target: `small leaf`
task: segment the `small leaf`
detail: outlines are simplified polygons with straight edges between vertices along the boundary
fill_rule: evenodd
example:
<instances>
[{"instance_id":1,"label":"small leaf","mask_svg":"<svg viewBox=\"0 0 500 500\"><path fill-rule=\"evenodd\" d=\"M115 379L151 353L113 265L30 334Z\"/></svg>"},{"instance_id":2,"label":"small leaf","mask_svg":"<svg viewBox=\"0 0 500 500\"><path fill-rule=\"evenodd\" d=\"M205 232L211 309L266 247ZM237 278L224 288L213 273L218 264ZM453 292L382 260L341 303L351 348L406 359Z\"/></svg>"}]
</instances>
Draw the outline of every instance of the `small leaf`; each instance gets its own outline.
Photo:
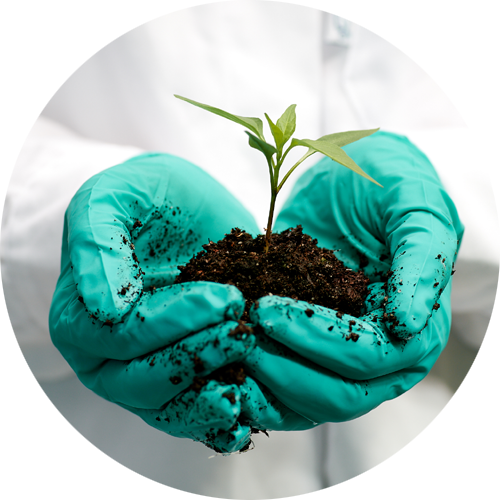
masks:
<instances>
[{"instance_id":1,"label":"small leaf","mask_svg":"<svg viewBox=\"0 0 500 500\"><path fill-rule=\"evenodd\" d=\"M379 128L374 129L353 131L349 131L331 134L323 136L317 140L326 141L337 146L342 147L377 132Z\"/></svg>"},{"instance_id":2,"label":"small leaf","mask_svg":"<svg viewBox=\"0 0 500 500\"><path fill-rule=\"evenodd\" d=\"M282 148L284 143L282 130L276 125L274 124L267 114L265 112L265 116L268 122L271 131L275 141L277 149L278 150L280 155L281 155Z\"/></svg>"},{"instance_id":3,"label":"small leaf","mask_svg":"<svg viewBox=\"0 0 500 500\"><path fill-rule=\"evenodd\" d=\"M367 174L356 164L352 158L351 158L338 146L322 139L316 140L302 139L304 140L294 139L292 141L292 147L299 145L305 146L312 150L319 152L327 156L333 160L348 168L378 185L382 187L381 185Z\"/></svg>"},{"instance_id":4,"label":"small leaf","mask_svg":"<svg viewBox=\"0 0 500 500\"><path fill-rule=\"evenodd\" d=\"M215 107L197 102L181 96L173 94L175 97L182 100L208 111L244 126L250 130L260 138L264 140L263 131L263 123L261 119L257 118L248 117L244 117L232 114Z\"/></svg>"},{"instance_id":5,"label":"small leaf","mask_svg":"<svg viewBox=\"0 0 500 500\"><path fill-rule=\"evenodd\" d=\"M277 152L276 148L247 131L245 131L249 137L249 145L254 148L262 152L266 157L270 161L273 155Z\"/></svg>"},{"instance_id":6,"label":"small leaf","mask_svg":"<svg viewBox=\"0 0 500 500\"><path fill-rule=\"evenodd\" d=\"M291 137L295 131L296 125L296 116L295 111L296 105L292 103L285 111L282 116L278 119L277 124L278 128L282 131L283 135L283 144L286 144Z\"/></svg>"}]
</instances>

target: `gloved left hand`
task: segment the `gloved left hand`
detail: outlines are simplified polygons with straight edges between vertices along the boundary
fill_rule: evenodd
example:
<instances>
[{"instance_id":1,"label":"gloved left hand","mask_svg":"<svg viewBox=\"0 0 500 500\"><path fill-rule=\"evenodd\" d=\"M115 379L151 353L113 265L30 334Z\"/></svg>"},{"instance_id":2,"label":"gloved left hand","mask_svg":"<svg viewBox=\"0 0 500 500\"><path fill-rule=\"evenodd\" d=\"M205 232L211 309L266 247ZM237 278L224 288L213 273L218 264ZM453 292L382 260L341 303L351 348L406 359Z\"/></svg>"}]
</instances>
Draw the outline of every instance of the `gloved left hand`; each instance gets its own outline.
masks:
<instances>
[{"instance_id":1,"label":"gloved left hand","mask_svg":"<svg viewBox=\"0 0 500 500\"><path fill-rule=\"evenodd\" d=\"M325 158L301 177L277 219L275 231L301 224L307 234L318 239L320 246L340 251L337 256L349 267L356 270L361 267L372 282L363 315L358 318L309 304L279 297L263 297L251 312L250 318L266 335L258 339L257 347L244 363L254 378L265 385L276 398L293 410L314 422L343 421L361 416L385 401L396 397L411 388L427 374L446 344L451 322L451 276L463 230L455 208L428 159L403 136L380 132L344 148L346 152L372 177L385 187L379 187Z\"/></svg>"},{"instance_id":2,"label":"gloved left hand","mask_svg":"<svg viewBox=\"0 0 500 500\"><path fill-rule=\"evenodd\" d=\"M65 216L60 277L52 300L49 323L52 340L83 383L99 395L139 415L147 422L171 434L203 441L221 451L228 452L238 450L250 441L250 429L241 427L237 422L241 407L238 388L212 382L198 391L191 386L195 377L202 377L227 364L242 360L253 349L253 335L233 335L245 303L242 295L235 287L213 283L172 284L178 271L177 266L184 263L210 239L218 240L235 225L256 233L254 219L225 189L206 173L188 162L170 155L145 154L102 172L88 180L73 197Z\"/></svg>"}]
</instances>

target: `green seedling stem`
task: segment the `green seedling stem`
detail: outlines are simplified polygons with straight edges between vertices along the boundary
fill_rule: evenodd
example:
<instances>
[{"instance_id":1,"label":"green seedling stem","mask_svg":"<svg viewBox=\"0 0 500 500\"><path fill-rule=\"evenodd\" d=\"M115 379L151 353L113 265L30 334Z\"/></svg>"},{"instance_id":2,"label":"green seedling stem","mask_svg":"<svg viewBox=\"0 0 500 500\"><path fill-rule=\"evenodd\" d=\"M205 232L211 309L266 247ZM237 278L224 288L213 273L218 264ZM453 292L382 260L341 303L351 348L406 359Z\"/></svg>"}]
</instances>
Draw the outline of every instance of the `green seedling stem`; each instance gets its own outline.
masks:
<instances>
[{"instance_id":1,"label":"green seedling stem","mask_svg":"<svg viewBox=\"0 0 500 500\"><path fill-rule=\"evenodd\" d=\"M217 108L176 95L177 98L244 126L249 138L249 146L262 152L266 158L270 175L271 197L265 240L265 252L267 252L270 244L276 199L284 184L296 168L307 158L317 152L321 153L358 174L380 186L382 186L362 170L344 151L342 147L372 134L380 129L375 129L343 132L326 135L316 140L292 138L296 127L295 103L288 107L275 124L265 112L265 116L274 140L274 145L267 142L263 132L263 122L260 118L244 117L232 114ZM279 176L284 161L290 151L297 146L303 146L308 148L306 153L289 169L280 181ZM287 148L283 153L283 147L289 143Z\"/></svg>"}]
</instances>

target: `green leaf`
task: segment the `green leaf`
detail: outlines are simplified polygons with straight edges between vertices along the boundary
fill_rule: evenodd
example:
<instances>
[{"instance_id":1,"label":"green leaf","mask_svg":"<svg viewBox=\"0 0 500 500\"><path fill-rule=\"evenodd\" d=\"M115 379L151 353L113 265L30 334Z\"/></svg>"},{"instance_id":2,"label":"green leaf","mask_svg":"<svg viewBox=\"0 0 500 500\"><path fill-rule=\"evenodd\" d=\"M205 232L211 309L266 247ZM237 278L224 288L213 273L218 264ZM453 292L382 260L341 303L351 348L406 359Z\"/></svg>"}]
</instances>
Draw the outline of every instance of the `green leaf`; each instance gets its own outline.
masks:
<instances>
[{"instance_id":1,"label":"green leaf","mask_svg":"<svg viewBox=\"0 0 500 500\"><path fill-rule=\"evenodd\" d=\"M382 187L381 185L367 174L355 163L353 159L348 156L340 147L327 140L322 139L314 140L305 139L301 140L293 138L292 143L292 147L299 145L305 146L314 151L319 152L327 156L333 160L348 168L378 185Z\"/></svg>"},{"instance_id":2,"label":"green leaf","mask_svg":"<svg viewBox=\"0 0 500 500\"><path fill-rule=\"evenodd\" d=\"M276 144L276 147L279 153L278 156L281 156L283 147L291 137L295 130L296 125L295 104L287 108L276 124L273 123L269 116L265 113L265 116L267 120Z\"/></svg>"},{"instance_id":3,"label":"green leaf","mask_svg":"<svg viewBox=\"0 0 500 500\"><path fill-rule=\"evenodd\" d=\"M283 139L283 133L279 127L273 123L269 116L265 112L265 116L268 122L271 131L275 141L276 147L279 152L280 156L284 142Z\"/></svg>"},{"instance_id":4,"label":"green leaf","mask_svg":"<svg viewBox=\"0 0 500 500\"><path fill-rule=\"evenodd\" d=\"M296 115L295 111L296 105L292 104L287 108L283 114L278 120L276 126L282 131L283 135L283 145L287 143L295 131L296 125Z\"/></svg>"},{"instance_id":5,"label":"green leaf","mask_svg":"<svg viewBox=\"0 0 500 500\"><path fill-rule=\"evenodd\" d=\"M263 130L263 124L262 120L258 118L248 117L244 117L232 114L215 107L197 102L181 96L173 94L175 97L182 100L208 111L244 126L250 130L260 138L264 141Z\"/></svg>"},{"instance_id":6,"label":"green leaf","mask_svg":"<svg viewBox=\"0 0 500 500\"><path fill-rule=\"evenodd\" d=\"M273 154L277 153L276 148L247 131L245 131L249 137L249 145L254 148L262 152L266 157L268 161L271 161Z\"/></svg>"},{"instance_id":7,"label":"green leaf","mask_svg":"<svg viewBox=\"0 0 500 500\"><path fill-rule=\"evenodd\" d=\"M342 147L377 132L379 128L374 129L353 131L349 131L331 134L323 136L317 140L326 141L337 146Z\"/></svg>"}]
</instances>

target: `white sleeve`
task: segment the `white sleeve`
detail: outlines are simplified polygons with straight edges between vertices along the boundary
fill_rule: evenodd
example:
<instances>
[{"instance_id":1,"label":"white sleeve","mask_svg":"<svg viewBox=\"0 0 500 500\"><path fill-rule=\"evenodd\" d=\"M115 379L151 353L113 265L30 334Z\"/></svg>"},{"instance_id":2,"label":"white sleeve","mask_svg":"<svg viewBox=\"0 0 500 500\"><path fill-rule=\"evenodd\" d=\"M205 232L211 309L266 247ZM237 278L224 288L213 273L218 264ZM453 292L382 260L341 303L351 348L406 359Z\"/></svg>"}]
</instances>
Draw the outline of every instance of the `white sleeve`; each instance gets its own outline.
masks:
<instances>
[{"instance_id":1,"label":"white sleeve","mask_svg":"<svg viewBox=\"0 0 500 500\"><path fill-rule=\"evenodd\" d=\"M496 116L474 127L407 132L407 136L428 156L438 172L448 192L456 204L461 219L466 228L454 276L452 298L454 329L464 342L473 347L500 357L500 156L498 145L500 134L500 116Z\"/></svg>"},{"instance_id":2,"label":"white sleeve","mask_svg":"<svg viewBox=\"0 0 500 500\"><path fill-rule=\"evenodd\" d=\"M135 148L102 143L80 137L67 129L45 118L40 118L31 131L25 143L13 172L7 193L2 224L2 241L1 254L3 283L6 302L13 328L28 364L38 380L49 380L69 374L71 370L50 340L48 325L48 314L52 296L60 270L60 259L64 212L74 194L85 180L102 170L119 163L141 152Z\"/></svg>"}]
</instances>

